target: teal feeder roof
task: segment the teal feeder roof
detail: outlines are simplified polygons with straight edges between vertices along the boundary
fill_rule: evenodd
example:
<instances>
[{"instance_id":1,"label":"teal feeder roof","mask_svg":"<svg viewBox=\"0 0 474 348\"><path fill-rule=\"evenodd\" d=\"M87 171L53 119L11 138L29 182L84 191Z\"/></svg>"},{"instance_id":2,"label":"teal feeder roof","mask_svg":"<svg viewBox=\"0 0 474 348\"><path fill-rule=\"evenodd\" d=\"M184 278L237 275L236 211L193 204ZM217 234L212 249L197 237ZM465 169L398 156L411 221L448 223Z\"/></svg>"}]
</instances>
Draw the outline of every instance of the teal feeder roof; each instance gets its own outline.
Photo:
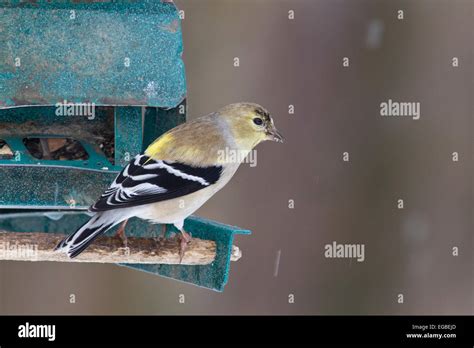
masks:
<instances>
[{"instance_id":1,"label":"teal feeder roof","mask_svg":"<svg viewBox=\"0 0 474 348\"><path fill-rule=\"evenodd\" d=\"M0 1L0 107L8 107L38 105L54 105L65 100L75 103L93 103L98 105L155 106L165 108L174 108L185 98L186 88L182 50L182 39L179 15L174 3L150 0L102 2L80 1Z\"/></svg>"}]
</instances>

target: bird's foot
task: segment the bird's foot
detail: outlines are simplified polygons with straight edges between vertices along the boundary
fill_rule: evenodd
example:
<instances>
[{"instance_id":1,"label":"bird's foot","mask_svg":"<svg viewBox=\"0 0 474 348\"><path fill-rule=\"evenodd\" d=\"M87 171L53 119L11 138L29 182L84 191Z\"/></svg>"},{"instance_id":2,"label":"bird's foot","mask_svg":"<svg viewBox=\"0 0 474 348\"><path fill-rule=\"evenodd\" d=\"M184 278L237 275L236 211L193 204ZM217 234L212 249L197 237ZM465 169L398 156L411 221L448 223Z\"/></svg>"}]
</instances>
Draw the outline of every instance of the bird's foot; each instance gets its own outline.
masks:
<instances>
[{"instance_id":1,"label":"bird's foot","mask_svg":"<svg viewBox=\"0 0 474 348\"><path fill-rule=\"evenodd\" d=\"M165 224L161 224L161 235L157 236L158 237L153 237L153 239L158 246L162 247L165 245L167 230L167 225Z\"/></svg>"},{"instance_id":2,"label":"bird's foot","mask_svg":"<svg viewBox=\"0 0 474 348\"><path fill-rule=\"evenodd\" d=\"M192 236L183 230L181 230L180 243L180 253L179 251L180 259L180 265L181 263L187 249L188 245L192 240Z\"/></svg>"},{"instance_id":3,"label":"bird's foot","mask_svg":"<svg viewBox=\"0 0 474 348\"><path fill-rule=\"evenodd\" d=\"M166 239L167 231L167 224L162 224L161 227L162 232L160 238L159 236L160 241L161 242L159 242L161 246L163 246Z\"/></svg>"},{"instance_id":4,"label":"bird's foot","mask_svg":"<svg viewBox=\"0 0 474 348\"><path fill-rule=\"evenodd\" d=\"M120 226L116 233L116 236L120 238L122 241L123 245L125 249L128 249L128 239L125 233L125 227L128 221L129 220L125 220Z\"/></svg>"}]
</instances>

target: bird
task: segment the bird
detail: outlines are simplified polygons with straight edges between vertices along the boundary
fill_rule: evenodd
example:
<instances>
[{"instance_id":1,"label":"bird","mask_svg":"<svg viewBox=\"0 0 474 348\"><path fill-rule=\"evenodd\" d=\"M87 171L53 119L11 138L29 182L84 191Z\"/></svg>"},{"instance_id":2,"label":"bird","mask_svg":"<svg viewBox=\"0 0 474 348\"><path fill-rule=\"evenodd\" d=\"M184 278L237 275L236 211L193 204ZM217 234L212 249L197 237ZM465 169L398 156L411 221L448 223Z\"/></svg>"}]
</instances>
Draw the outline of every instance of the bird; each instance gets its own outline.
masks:
<instances>
[{"instance_id":1,"label":"bird","mask_svg":"<svg viewBox=\"0 0 474 348\"><path fill-rule=\"evenodd\" d=\"M247 102L240 102L227 105L212 113L181 124L158 137L144 152L135 156L123 169L109 187L89 209L92 214L91 218L76 231L65 238L56 246L55 250L66 253L70 258L78 257L97 237L119 224L117 234L126 242L125 226L130 218L136 217L154 224L174 225L180 233L180 261L193 237L183 229L185 219L192 214L229 182L236 172L246 155L260 143L267 140L283 142L284 138L277 129L269 112L259 104ZM223 156L230 153L239 154L238 156Z\"/></svg>"}]
</instances>

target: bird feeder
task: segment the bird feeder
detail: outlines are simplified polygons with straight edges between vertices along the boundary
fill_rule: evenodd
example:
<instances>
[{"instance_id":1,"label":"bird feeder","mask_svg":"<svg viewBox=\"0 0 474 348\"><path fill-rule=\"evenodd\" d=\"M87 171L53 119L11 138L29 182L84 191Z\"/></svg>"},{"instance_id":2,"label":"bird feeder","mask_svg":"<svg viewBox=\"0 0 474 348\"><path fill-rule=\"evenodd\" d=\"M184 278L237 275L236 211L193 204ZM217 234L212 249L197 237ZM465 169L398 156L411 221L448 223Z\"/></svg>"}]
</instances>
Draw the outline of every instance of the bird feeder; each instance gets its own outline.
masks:
<instances>
[{"instance_id":1,"label":"bird feeder","mask_svg":"<svg viewBox=\"0 0 474 348\"><path fill-rule=\"evenodd\" d=\"M178 12L173 3L157 1L98 2L84 1L0 1L0 210L0 229L10 232L71 233L89 218L86 211L110 184L123 166L164 132L185 121L185 105L186 87L184 65L182 59L182 37ZM234 234L248 234L248 231L195 217L185 220L185 229L195 237L215 242L215 257L213 263L201 265L125 264L130 267L221 291L227 281ZM133 218L127 227L127 235L137 237L152 237L158 227Z\"/></svg>"}]
</instances>

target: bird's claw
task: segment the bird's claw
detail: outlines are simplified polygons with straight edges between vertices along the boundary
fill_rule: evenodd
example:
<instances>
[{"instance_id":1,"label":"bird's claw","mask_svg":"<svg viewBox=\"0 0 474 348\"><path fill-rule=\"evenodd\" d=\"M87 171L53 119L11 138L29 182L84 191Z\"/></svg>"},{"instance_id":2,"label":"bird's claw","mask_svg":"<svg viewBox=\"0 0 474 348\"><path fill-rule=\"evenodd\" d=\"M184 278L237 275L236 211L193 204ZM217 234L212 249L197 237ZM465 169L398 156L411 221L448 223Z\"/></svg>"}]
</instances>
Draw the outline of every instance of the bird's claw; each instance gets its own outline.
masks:
<instances>
[{"instance_id":1,"label":"bird's claw","mask_svg":"<svg viewBox=\"0 0 474 348\"><path fill-rule=\"evenodd\" d=\"M165 244L165 240L164 238L160 236L161 237L155 237L153 238L154 242L158 245L157 246L163 247Z\"/></svg>"},{"instance_id":2,"label":"bird's claw","mask_svg":"<svg viewBox=\"0 0 474 348\"><path fill-rule=\"evenodd\" d=\"M116 236L120 238L123 244L123 247L126 249L128 249L128 239L125 233L124 229L124 225L120 227L116 234Z\"/></svg>"},{"instance_id":3,"label":"bird's claw","mask_svg":"<svg viewBox=\"0 0 474 348\"><path fill-rule=\"evenodd\" d=\"M179 263L181 264L189 243L190 243L192 239L190 235L187 233L183 231L181 231L180 242L180 252L179 250L180 261Z\"/></svg>"}]
</instances>

